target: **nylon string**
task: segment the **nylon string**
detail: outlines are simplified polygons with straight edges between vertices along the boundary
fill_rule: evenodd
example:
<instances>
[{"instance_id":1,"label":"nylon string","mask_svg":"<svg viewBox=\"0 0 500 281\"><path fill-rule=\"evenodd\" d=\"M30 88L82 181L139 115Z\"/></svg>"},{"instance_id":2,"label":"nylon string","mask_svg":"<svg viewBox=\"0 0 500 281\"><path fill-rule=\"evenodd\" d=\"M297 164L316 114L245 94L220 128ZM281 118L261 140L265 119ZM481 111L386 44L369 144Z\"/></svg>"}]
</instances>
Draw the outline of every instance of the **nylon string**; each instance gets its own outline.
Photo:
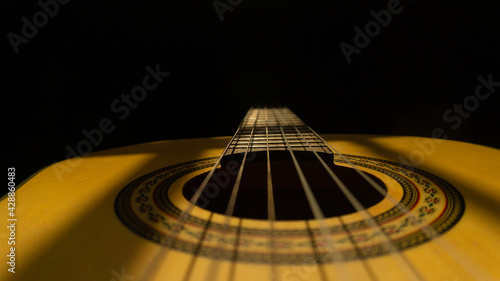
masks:
<instances>
[{"instance_id":1,"label":"nylon string","mask_svg":"<svg viewBox=\"0 0 500 281\"><path fill-rule=\"evenodd\" d=\"M249 151L251 146L253 136L258 118L259 112L257 112L257 116L255 118L246 148L245 150L243 159L238 171L237 177L235 181L227 207L225 213L225 218L224 222L225 234L229 233L230 225L231 218L233 218L233 214L236 203L237 197L246 160ZM211 281L216 280L219 268L220 263L219 258L215 258L211 260L211 264L209 267L209 271L206 276L206 280ZM224 241L219 241L217 248L217 252L216 256L220 256L222 252L222 245L220 244ZM229 276L233 275L234 273L236 263L235 264L235 260L231 265ZM238 230L240 229L242 220L243 219L239 218L239 225ZM235 240L237 242L239 236L239 231ZM237 247L237 243L236 242L234 246L236 251Z\"/></svg>"},{"instance_id":2,"label":"nylon string","mask_svg":"<svg viewBox=\"0 0 500 281\"><path fill-rule=\"evenodd\" d=\"M278 122L282 137L285 143L285 146L289 152L303 188L310 207L314 217L316 221L319 225L321 233L326 242L327 246L327 250L330 255L334 261L336 266L337 265L343 264L343 259L340 253L338 246L333 241L326 225L324 215L320 208L307 180L295 156L284 131L280 121L277 117ZM339 280L352 280L352 278L346 274L345 270L335 270ZM273 112L275 116L277 115Z\"/></svg>"},{"instance_id":3,"label":"nylon string","mask_svg":"<svg viewBox=\"0 0 500 281\"><path fill-rule=\"evenodd\" d=\"M277 269L275 263L275 250L276 235L274 225L276 218L273 189L272 183L271 166L270 158L269 139L269 127L268 112L267 107L264 110L265 115L266 133L266 159L267 181L267 210L270 232L270 250L271 272L271 277L272 281L277 281L278 275Z\"/></svg>"}]
</instances>

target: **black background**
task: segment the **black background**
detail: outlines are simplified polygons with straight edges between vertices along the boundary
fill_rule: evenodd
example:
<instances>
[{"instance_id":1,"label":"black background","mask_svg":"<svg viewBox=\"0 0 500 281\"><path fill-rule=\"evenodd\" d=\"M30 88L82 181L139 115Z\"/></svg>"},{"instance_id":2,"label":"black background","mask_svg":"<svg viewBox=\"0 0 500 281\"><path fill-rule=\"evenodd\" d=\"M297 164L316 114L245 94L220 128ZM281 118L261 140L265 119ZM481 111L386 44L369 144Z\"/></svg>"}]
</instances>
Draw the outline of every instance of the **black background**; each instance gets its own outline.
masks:
<instances>
[{"instance_id":1,"label":"black background","mask_svg":"<svg viewBox=\"0 0 500 281\"><path fill-rule=\"evenodd\" d=\"M353 43L355 26L362 28L373 19L369 11L386 9L388 1L318 1L244 0L220 20L211 0L145 1L72 1L59 7L58 13L15 53L7 36L10 31L21 36L22 16L30 19L41 9L36 1L4 1L2 21L4 81L2 86L7 118L3 128L8 167L16 167L18 183L45 165L67 158L66 146L75 147L84 137L81 131L98 128L101 119L110 118L117 129L106 135L94 151L131 144L158 140L227 135L232 135L250 106L286 105L319 133L352 133L430 136L433 128L441 127L451 139L496 147L500 147L499 88L486 100L455 130L443 118L443 113L474 93L480 75L500 82L499 7L496 0L461 1L441 0L401 0L403 12L392 16L391 22L348 64L339 47L340 42ZM170 75L122 121L110 108L111 102L141 83L148 65L154 68L157 64Z\"/></svg>"}]
</instances>

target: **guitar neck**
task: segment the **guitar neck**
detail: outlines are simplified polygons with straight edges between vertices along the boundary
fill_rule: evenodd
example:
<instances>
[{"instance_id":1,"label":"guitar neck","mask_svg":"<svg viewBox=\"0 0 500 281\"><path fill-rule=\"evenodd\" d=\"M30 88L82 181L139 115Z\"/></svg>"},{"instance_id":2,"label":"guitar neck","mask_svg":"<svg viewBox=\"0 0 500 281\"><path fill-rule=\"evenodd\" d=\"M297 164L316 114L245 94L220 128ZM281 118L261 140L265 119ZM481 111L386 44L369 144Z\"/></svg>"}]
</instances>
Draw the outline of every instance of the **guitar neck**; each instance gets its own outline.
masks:
<instances>
[{"instance_id":1,"label":"guitar neck","mask_svg":"<svg viewBox=\"0 0 500 281\"><path fill-rule=\"evenodd\" d=\"M291 150L296 151L307 151L325 154L333 154L320 137L288 108L252 108L248 112L229 145L225 155L231 155L248 152L283 151Z\"/></svg>"}]
</instances>

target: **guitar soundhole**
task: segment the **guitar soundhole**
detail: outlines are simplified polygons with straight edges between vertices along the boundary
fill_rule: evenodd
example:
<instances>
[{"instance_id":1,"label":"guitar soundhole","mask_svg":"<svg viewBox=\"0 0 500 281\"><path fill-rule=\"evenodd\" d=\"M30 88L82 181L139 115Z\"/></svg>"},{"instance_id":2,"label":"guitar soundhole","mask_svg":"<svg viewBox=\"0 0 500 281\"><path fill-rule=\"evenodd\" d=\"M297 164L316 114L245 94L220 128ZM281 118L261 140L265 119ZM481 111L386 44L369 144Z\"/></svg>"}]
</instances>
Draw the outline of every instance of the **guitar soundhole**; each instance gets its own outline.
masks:
<instances>
[{"instance_id":1,"label":"guitar soundhole","mask_svg":"<svg viewBox=\"0 0 500 281\"><path fill-rule=\"evenodd\" d=\"M271 176L276 216L276 220L299 220L314 219L311 209L293 162L288 152L271 151ZM268 212L267 167L266 154L258 152L251 155L245 164L234 210L233 216L256 219L268 219ZM332 217L357 212L322 165L311 152L295 152L296 157L321 209L326 217ZM196 205L205 209L221 214L225 214L243 156L237 155L224 159L222 164L215 172L205 188ZM330 167L365 208L372 206L383 200L387 191L383 182L377 178L368 174L375 181L384 188L385 193L381 194L375 189L353 169L334 165L333 160L329 155L324 158ZM189 201L205 178L208 172L188 180L183 189L183 194Z\"/></svg>"}]
</instances>

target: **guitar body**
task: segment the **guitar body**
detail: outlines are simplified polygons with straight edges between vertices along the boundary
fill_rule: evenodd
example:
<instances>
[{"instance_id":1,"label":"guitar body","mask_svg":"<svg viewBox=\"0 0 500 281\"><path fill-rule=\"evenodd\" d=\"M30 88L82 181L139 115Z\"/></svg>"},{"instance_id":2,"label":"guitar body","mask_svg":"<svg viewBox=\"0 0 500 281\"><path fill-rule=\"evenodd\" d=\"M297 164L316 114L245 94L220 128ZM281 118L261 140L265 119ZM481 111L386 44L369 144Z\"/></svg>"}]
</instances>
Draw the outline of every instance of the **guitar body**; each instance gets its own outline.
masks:
<instances>
[{"instance_id":1,"label":"guitar body","mask_svg":"<svg viewBox=\"0 0 500 281\"><path fill-rule=\"evenodd\" d=\"M66 160L44 168L21 185L16 192L15 274L4 269L9 257L2 256L1 280L164 280L172 281L207 280L409 280L407 271L397 263L402 257L422 280L474 280L478 277L500 281L499 263L500 259L500 151L492 148L454 141L422 138L362 135L332 135L321 136L358 167L381 181L389 194L409 208L407 217L395 209L392 202L384 198L366 209L399 251L393 254L383 243L383 235L366 227L358 211L331 217L325 214L324 227L314 219L279 219L272 223L264 219L232 217L228 221L224 215L191 204L185 196L184 186L209 170L232 138L226 137L165 141L140 144L93 153L80 158ZM176 228L176 222L183 211L192 208L182 230L169 247L165 246L165 237ZM322 229L328 230L339 254L334 254L323 246L326 242ZM4 197L0 204L2 222L7 220L8 200ZM221 190L212 189L203 194L202 199L208 201ZM421 227L430 227L439 234L435 237L429 237ZM335 155L335 165L349 167L345 160ZM6 247L8 235L2 234L2 247ZM219 175L223 185L227 179Z\"/></svg>"}]
</instances>

